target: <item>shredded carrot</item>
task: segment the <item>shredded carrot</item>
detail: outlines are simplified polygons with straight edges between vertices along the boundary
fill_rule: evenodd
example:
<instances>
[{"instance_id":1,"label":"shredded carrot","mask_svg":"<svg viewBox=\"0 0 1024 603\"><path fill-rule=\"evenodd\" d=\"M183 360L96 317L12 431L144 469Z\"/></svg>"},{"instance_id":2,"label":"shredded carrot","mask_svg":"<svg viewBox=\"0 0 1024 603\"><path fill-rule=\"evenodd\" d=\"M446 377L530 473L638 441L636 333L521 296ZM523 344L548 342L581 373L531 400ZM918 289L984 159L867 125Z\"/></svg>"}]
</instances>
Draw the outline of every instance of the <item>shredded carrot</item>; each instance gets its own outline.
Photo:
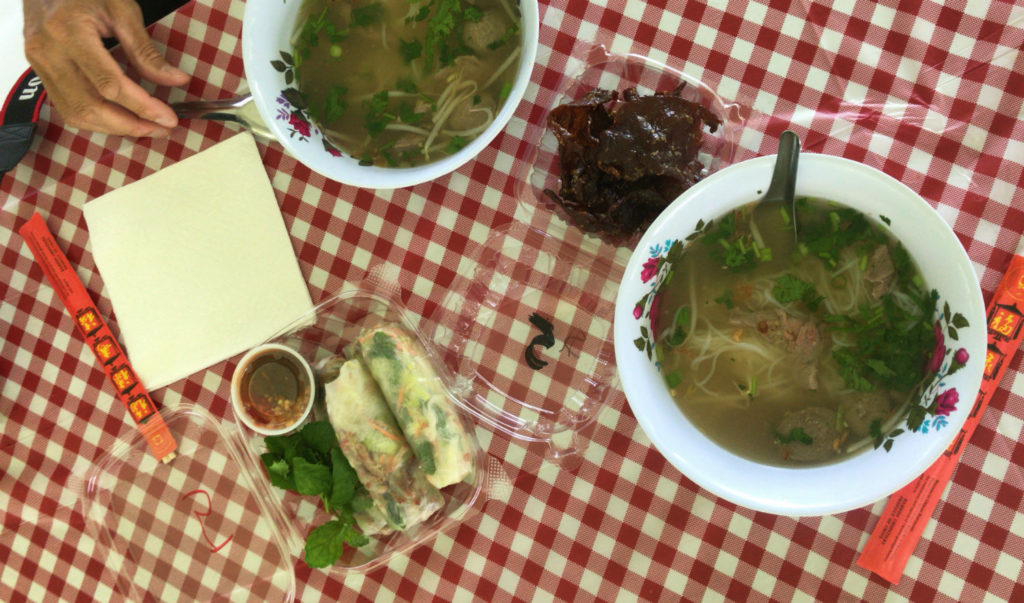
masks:
<instances>
[{"instance_id":1,"label":"shredded carrot","mask_svg":"<svg viewBox=\"0 0 1024 603\"><path fill-rule=\"evenodd\" d=\"M401 438L392 433L379 424L379 422L375 420L371 420L370 423L372 427L384 435L393 440L397 441L401 441Z\"/></svg>"}]
</instances>

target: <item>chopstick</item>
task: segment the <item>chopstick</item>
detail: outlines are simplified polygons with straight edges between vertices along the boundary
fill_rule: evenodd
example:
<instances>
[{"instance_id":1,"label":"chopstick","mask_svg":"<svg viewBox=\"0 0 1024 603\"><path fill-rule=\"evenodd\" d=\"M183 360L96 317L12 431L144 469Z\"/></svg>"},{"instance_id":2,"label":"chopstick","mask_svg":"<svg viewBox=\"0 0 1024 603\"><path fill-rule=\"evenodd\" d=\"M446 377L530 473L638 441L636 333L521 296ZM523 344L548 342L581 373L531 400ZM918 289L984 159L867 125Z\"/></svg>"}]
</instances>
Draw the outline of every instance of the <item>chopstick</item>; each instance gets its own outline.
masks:
<instances>
[{"instance_id":1,"label":"chopstick","mask_svg":"<svg viewBox=\"0 0 1024 603\"><path fill-rule=\"evenodd\" d=\"M891 496L857 561L858 565L875 573L891 583L897 584L962 455L968 441L978 426L981 417L1004 374L1024 335L1024 239L1022 239L1008 268L987 308L988 341L982 382L974 405L961 430L944 452L921 476Z\"/></svg>"},{"instance_id":2,"label":"chopstick","mask_svg":"<svg viewBox=\"0 0 1024 603\"><path fill-rule=\"evenodd\" d=\"M74 321L79 332L93 351L115 389L115 393L146 439L153 454L160 461L166 463L175 458L177 445L151 397L139 381L126 356L114 339L111 331L101 316L91 297L53 237L41 215L37 212L18 230Z\"/></svg>"}]
</instances>

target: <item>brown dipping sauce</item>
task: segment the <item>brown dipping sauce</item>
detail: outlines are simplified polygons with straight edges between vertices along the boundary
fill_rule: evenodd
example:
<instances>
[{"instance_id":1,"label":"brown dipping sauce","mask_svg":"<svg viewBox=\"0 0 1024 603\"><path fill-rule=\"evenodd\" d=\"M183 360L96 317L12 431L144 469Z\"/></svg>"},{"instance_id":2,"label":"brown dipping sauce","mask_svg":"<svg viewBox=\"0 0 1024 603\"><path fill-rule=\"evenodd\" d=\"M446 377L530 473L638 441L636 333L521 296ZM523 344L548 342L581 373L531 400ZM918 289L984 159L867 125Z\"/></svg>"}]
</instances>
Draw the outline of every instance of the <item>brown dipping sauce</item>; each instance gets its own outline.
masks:
<instances>
[{"instance_id":1,"label":"brown dipping sauce","mask_svg":"<svg viewBox=\"0 0 1024 603\"><path fill-rule=\"evenodd\" d=\"M312 386L305 369L295 358L284 352L276 350L269 350L255 357L244 367L239 389L242 405L258 427L270 429L279 429L289 426L300 419L310 401L310 390Z\"/></svg>"}]
</instances>

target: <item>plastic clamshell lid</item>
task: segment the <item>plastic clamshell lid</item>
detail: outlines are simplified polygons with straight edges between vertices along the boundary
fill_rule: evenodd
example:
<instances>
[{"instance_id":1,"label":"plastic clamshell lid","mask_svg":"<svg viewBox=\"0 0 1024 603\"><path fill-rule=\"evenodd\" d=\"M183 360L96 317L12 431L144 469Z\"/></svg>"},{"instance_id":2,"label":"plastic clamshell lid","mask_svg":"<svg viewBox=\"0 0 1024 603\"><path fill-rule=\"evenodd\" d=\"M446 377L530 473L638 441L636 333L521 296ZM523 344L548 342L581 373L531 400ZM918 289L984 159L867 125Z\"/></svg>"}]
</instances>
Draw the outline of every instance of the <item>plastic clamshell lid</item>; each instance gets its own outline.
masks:
<instances>
[{"instance_id":1,"label":"plastic clamshell lid","mask_svg":"<svg viewBox=\"0 0 1024 603\"><path fill-rule=\"evenodd\" d=\"M443 305L444 309L434 335L447 367L455 373L469 411L492 427L518 439L543 444L546 457L567 469L573 469L581 459L596 414L617 390L612 323L615 297L622 267L613 257L594 255L577 236L554 236L519 223L495 230L485 244L472 276L456 280Z\"/></svg>"},{"instance_id":2,"label":"plastic clamshell lid","mask_svg":"<svg viewBox=\"0 0 1024 603\"><path fill-rule=\"evenodd\" d=\"M275 522L277 515L267 505L267 486L255 479L240 443L238 430L215 419L208 411L185 403L177 408L163 411L164 420L178 443L177 455L168 464L153 458L141 433L119 441L90 468L80 493L87 528L106 552L106 574L115 576L110 587L125 599L136 601L294 601L295 594L294 561Z\"/></svg>"},{"instance_id":3,"label":"plastic clamshell lid","mask_svg":"<svg viewBox=\"0 0 1024 603\"><path fill-rule=\"evenodd\" d=\"M526 159L521 163L516 184L518 201L527 212L534 213L537 208L545 210L542 214L554 214L556 221L566 221L570 229L575 228L565 211L545 194L545 190L558 191L561 174L558 141L547 125L548 114L560 105L578 101L595 88L617 91L621 95L624 90L634 87L642 96L681 88L681 98L703 105L722 121L713 133L705 123L698 159L705 166L704 177L734 162L749 109L723 99L708 85L687 73L647 57L633 54L618 55L608 52L604 46L596 45L577 57L570 57L562 83L552 89L541 89L535 102L545 108L542 119L528 123L525 136L530 146ZM631 249L643 234L638 232L634 237L619 244ZM541 223L534 224L543 230L549 229Z\"/></svg>"}]
</instances>

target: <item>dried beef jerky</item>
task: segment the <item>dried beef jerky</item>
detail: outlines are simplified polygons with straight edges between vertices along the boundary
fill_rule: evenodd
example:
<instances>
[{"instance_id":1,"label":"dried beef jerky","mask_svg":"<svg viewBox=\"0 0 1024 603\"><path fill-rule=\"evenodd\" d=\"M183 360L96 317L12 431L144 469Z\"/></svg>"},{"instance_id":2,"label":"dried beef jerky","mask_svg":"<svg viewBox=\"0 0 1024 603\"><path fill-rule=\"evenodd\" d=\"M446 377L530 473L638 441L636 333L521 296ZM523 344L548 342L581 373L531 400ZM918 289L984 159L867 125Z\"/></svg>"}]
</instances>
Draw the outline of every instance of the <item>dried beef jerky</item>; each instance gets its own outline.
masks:
<instances>
[{"instance_id":1,"label":"dried beef jerky","mask_svg":"<svg viewBox=\"0 0 1024 603\"><path fill-rule=\"evenodd\" d=\"M704 167L698 160L704 124L714 133L720 123L719 118L700 104L681 98L682 86L673 90L642 97L633 87L623 91L621 102L616 91L593 89L579 101L558 106L549 114L548 125L558 141L561 172L559 192L546 189L544 193L565 210L571 220L582 230L614 243L621 243L645 229L670 202L700 179Z\"/></svg>"}]
</instances>

